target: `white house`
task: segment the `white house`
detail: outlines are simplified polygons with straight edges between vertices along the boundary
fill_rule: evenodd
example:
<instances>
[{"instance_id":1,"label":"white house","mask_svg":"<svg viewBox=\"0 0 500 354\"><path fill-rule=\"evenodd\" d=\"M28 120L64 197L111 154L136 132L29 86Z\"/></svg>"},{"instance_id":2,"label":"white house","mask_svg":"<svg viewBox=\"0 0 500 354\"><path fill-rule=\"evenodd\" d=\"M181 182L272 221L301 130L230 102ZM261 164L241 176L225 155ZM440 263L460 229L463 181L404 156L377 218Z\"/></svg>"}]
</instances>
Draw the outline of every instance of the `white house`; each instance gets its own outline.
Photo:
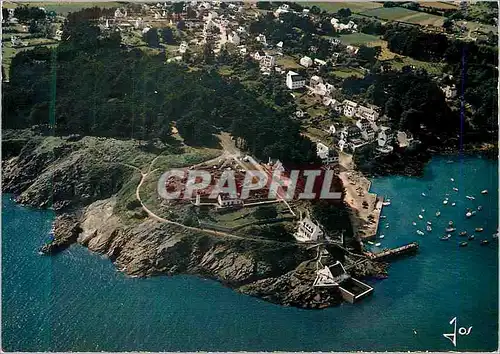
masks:
<instances>
[{"instance_id":1,"label":"white house","mask_svg":"<svg viewBox=\"0 0 500 354\"><path fill-rule=\"evenodd\" d=\"M316 145L317 149L317 156L321 159L323 163L328 164L337 163L339 160L338 153L333 149L331 149L327 146L320 142L319 141Z\"/></svg>"},{"instance_id":2,"label":"white house","mask_svg":"<svg viewBox=\"0 0 500 354\"><path fill-rule=\"evenodd\" d=\"M304 78L302 76L295 72L291 71L289 71L286 76L286 85L288 88L292 90L297 89L304 87L306 82Z\"/></svg>"},{"instance_id":3,"label":"white house","mask_svg":"<svg viewBox=\"0 0 500 354\"><path fill-rule=\"evenodd\" d=\"M457 94L457 90L454 84L450 86L448 85L445 86L440 89L444 92L446 99L450 99L455 98Z\"/></svg>"},{"instance_id":4,"label":"white house","mask_svg":"<svg viewBox=\"0 0 500 354\"><path fill-rule=\"evenodd\" d=\"M267 44L266 36L262 34L259 34L256 38L256 40L264 45L268 45Z\"/></svg>"},{"instance_id":5,"label":"white house","mask_svg":"<svg viewBox=\"0 0 500 354\"><path fill-rule=\"evenodd\" d=\"M218 201L219 207L224 208L224 207L241 206L243 205L243 200L240 199L236 197L237 198L231 197L232 196L228 193L222 193L220 194L219 194L217 199Z\"/></svg>"},{"instance_id":6,"label":"white house","mask_svg":"<svg viewBox=\"0 0 500 354\"><path fill-rule=\"evenodd\" d=\"M300 59L300 65L304 66L305 67L309 67L313 65L313 62L311 58L307 56L305 56Z\"/></svg>"},{"instance_id":7,"label":"white house","mask_svg":"<svg viewBox=\"0 0 500 354\"><path fill-rule=\"evenodd\" d=\"M263 59L266 55L263 51L258 51L256 52L255 52L253 56L255 60L258 60L259 61Z\"/></svg>"},{"instance_id":8,"label":"white house","mask_svg":"<svg viewBox=\"0 0 500 354\"><path fill-rule=\"evenodd\" d=\"M315 58L314 61L315 64L319 66L323 66L326 65L326 61L319 59Z\"/></svg>"},{"instance_id":9,"label":"white house","mask_svg":"<svg viewBox=\"0 0 500 354\"><path fill-rule=\"evenodd\" d=\"M183 54L184 53L186 52L188 48L188 44L184 41L182 42L181 43L179 47L179 53Z\"/></svg>"},{"instance_id":10,"label":"white house","mask_svg":"<svg viewBox=\"0 0 500 354\"><path fill-rule=\"evenodd\" d=\"M240 44L240 38L236 32L234 30L227 35L227 39L229 43L231 43L237 46Z\"/></svg>"},{"instance_id":11,"label":"white house","mask_svg":"<svg viewBox=\"0 0 500 354\"><path fill-rule=\"evenodd\" d=\"M373 108L369 108L359 105L356 111L356 116L360 118L364 118L369 120L373 122L377 120L379 116L379 113L375 110Z\"/></svg>"},{"instance_id":12,"label":"white house","mask_svg":"<svg viewBox=\"0 0 500 354\"><path fill-rule=\"evenodd\" d=\"M271 55L266 54L260 61L262 67L269 69L273 68L275 64L275 57Z\"/></svg>"},{"instance_id":13,"label":"white house","mask_svg":"<svg viewBox=\"0 0 500 354\"><path fill-rule=\"evenodd\" d=\"M357 54L357 53L359 50L359 48L354 46L349 45L347 46L346 47L347 51L353 55Z\"/></svg>"},{"instance_id":14,"label":"white house","mask_svg":"<svg viewBox=\"0 0 500 354\"><path fill-rule=\"evenodd\" d=\"M357 108L358 104L349 100L344 100L342 104L344 109L343 110L343 114L348 117L352 117L355 115Z\"/></svg>"},{"instance_id":15,"label":"white house","mask_svg":"<svg viewBox=\"0 0 500 354\"><path fill-rule=\"evenodd\" d=\"M316 75L313 75L310 80L310 86L313 87L319 84L321 84L323 83L323 79L320 77Z\"/></svg>"},{"instance_id":16,"label":"white house","mask_svg":"<svg viewBox=\"0 0 500 354\"><path fill-rule=\"evenodd\" d=\"M324 234L320 226L307 217L298 222L298 227L297 232L293 235L298 241L303 242L317 241L319 238L323 237Z\"/></svg>"}]
</instances>

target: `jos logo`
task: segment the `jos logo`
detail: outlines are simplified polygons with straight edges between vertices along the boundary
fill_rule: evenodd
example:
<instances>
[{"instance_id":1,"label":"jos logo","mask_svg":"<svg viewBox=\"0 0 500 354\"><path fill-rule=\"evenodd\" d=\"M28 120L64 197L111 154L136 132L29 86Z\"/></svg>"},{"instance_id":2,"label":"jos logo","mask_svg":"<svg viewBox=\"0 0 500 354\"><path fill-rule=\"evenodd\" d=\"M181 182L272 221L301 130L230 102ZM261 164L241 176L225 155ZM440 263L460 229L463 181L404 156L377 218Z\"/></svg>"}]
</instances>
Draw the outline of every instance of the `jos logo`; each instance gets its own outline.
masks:
<instances>
[{"instance_id":1,"label":"jos logo","mask_svg":"<svg viewBox=\"0 0 500 354\"><path fill-rule=\"evenodd\" d=\"M454 325L453 333L443 334L444 337L448 339L453 343L454 347L456 347L457 339L457 317L454 317L449 323ZM471 326L467 328L465 327L460 327L458 330L458 335L463 336L467 336L471 333L472 327L473 326Z\"/></svg>"}]
</instances>

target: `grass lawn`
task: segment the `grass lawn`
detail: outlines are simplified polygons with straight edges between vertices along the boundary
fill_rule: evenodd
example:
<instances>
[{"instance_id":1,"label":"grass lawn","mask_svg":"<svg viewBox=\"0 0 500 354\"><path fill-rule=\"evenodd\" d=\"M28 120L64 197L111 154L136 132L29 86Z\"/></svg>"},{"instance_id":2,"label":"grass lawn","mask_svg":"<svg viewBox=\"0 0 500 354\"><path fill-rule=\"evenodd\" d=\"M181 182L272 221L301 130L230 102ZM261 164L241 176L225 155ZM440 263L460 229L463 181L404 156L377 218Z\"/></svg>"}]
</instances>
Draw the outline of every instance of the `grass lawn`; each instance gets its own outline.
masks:
<instances>
[{"instance_id":1,"label":"grass lawn","mask_svg":"<svg viewBox=\"0 0 500 354\"><path fill-rule=\"evenodd\" d=\"M301 68L301 66L298 62L298 61L293 58L293 57L286 55L278 57L277 58L276 63L281 66L282 66L286 69L296 69Z\"/></svg>"},{"instance_id":2,"label":"grass lawn","mask_svg":"<svg viewBox=\"0 0 500 354\"><path fill-rule=\"evenodd\" d=\"M398 57L388 61L394 69L400 70L404 66L414 65L417 68L422 68L428 72L428 73L437 75L442 73L442 71L444 64L440 63L433 63L421 61L408 57L397 56Z\"/></svg>"},{"instance_id":3,"label":"grass lawn","mask_svg":"<svg viewBox=\"0 0 500 354\"><path fill-rule=\"evenodd\" d=\"M356 45L354 46L366 45L369 43L379 40L379 36L372 35L361 33L352 33L350 34L340 35L340 38L343 43L349 45Z\"/></svg>"},{"instance_id":4,"label":"grass lawn","mask_svg":"<svg viewBox=\"0 0 500 354\"><path fill-rule=\"evenodd\" d=\"M438 9L444 9L442 10L451 9L458 9L458 6L452 3L445 2L439 1L434 2L430 2L424 1L426 2L419 2L420 7L426 7Z\"/></svg>"},{"instance_id":5,"label":"grass lawn","mask_svg":"<svg viewBox=\"0 0 500 354\"><path fill-rule=\"evenodd\" d=\"M406 22L415 24L424 25L442 26L443 22L443 17L398 7L385 8L381 7L382 8L373 9L362 12L361 14L366 16L378 18L383 20L396 21Z\"/></svg>"},{"instance_id":6,"label":"grass lawn","mask_svg":"<svg viewBox=\"0 0 500 354\"><path fill-rule=\"evenodd\" d=\"M307 6L311 7L315 5L321 9L329 12L336 13L339 9L344 8L349 8L353 12L362 12L371 9L382 7L383 5L380 3L366 1L360 2L344 2L339 1L335 2L299 2L299 4L303 6Z\"/></svg>"},{"instance_id":7,"label":"grass lawn","mask_svg":"<svg viewBox=\"0 0 500 354\"><path fill-rule=\"evenodd\" d=\"M364 78L364 74L361 69L351 68L335 68L332 72L333 72L333 74L339 77L344 79L353 76L360 78Z\"/></svg>"}]
</instances>

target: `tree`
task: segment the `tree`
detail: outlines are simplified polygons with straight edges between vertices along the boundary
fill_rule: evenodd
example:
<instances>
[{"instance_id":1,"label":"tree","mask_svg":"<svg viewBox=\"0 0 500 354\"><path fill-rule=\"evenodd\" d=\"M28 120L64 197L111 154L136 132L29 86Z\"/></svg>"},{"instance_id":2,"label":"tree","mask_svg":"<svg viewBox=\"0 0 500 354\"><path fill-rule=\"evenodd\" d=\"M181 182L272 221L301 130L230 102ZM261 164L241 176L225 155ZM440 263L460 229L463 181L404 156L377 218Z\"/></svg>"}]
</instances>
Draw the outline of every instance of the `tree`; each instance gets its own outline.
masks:
<instances>
[{"instance_id":1,"label":"tree","mask_svg":"<svg viewBox=\"0 0 500 354\"><path fill-rule=\"evenodd\" d=\"M9 12L7 8L3 7L2 8L2 22L4 23L8 21L9 16Z\"/></svg>"},{"instance_id":2,"label":"tree","mask_svg":"<svg viewBox=\"0 0 500 354\"><path fill-rule=\"evenodd\" d=\"M337 15L343 18L346 18L351 16L352 14L350 9L348 8L342 8L337 11Z\"/></svg>"},{"instance_id":3,"label":"tree","mask_svg":"<svg viewBox=\"0 0 500 354\"><path fill-rule=\"evenodd\" d=\"M167 28L162 28L161 32L162 36L162 38L165 44L174 44L176 43L172 29L169 27L165 27Z\"/></svg>"},{"instance_id":4,"label":"tree","mask_svg":"<svg viewBox=\"0 0 500 354\"><path fill-rule=\"evenodd\" d=\"M453 27L453 21L451 19L447 18L445 18L443 22L443 23L442 27L447 31L445 32L450 32Z\"/></svg>"},{"instance_id":5,"label":"tree","mask_svg":"<svg viewBox=\"0 0 500 354\"><path fill-rule=\"evenodd\" d=\"M174 13L179 14L183 12L184 6L184 2L180 1L182 2L174 2L172 6L172 9Z\"/></svg>"},{"instance_id":6,"label":"tree","mask_svg":"<svg viewBox=\"0 0 500 354\"><path fill-rule=\"evenodd\" d=\"M148 46L153 47L159 47L159 39L158 32L155 28L151 28L143 35L144 39Z\"/></svg>"},{"instance_id":7,"label":"tree","mask_svg":"<svg viewBox=\"0 0 500 354\"><path fill-rule=\"evenodd\" d=\"M310 10L311 13L315 15L319 15L321 13L321 9L318 6L314 5L313 5Z\"/></svg>"},{"instance_id":8,"label":"tree","mask_svg":"<svg viewBox=\"0 0 500 354\"><path fill-rule=\"evenodd\" d=\"M276 218L278 214L277 211L276 207L273 205L270 205L266 206L260 206L255 210L254 214L255 218L260 219L258 220L268 219L272 219Z\"/></svg>"}]
</instances>

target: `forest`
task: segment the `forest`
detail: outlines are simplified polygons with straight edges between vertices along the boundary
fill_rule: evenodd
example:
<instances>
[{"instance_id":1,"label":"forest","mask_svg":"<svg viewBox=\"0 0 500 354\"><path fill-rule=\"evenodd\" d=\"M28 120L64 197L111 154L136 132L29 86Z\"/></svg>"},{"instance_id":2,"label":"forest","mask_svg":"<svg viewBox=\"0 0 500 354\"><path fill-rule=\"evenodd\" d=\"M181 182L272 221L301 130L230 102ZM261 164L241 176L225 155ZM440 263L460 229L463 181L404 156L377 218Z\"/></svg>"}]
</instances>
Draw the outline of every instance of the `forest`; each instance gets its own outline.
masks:
<instances>
[{"instance_id":1,"label":"forest","mask_svg":"<svg viewBox=\"0 0 500 354\"><path fill-rule=\"evenodd\" d=\"M214 133L221 129L230 131L247 150L261 159L278 158L288 164L305 164L309 162L316 162L313 143L300 134L300 126L290 120L289 109L279 110L276 103L268 104L259 100L237 80L222 78L212 66L191 70L185 65L166 63L164 54L152 55L137 49L125 49L120 43L119 33L103 33L86 18L87 12L82 17L73 14L63 26L63 39L56 49L41 47L21 52L13 58L10 75L10 83L4 84L3 107L3 128L22 128L34 125L47 125L53 121L56 134L78 134L121 138L154 139L169 139L174 123L187 145L214 145Z\"/></svg>"}]
</instances>

